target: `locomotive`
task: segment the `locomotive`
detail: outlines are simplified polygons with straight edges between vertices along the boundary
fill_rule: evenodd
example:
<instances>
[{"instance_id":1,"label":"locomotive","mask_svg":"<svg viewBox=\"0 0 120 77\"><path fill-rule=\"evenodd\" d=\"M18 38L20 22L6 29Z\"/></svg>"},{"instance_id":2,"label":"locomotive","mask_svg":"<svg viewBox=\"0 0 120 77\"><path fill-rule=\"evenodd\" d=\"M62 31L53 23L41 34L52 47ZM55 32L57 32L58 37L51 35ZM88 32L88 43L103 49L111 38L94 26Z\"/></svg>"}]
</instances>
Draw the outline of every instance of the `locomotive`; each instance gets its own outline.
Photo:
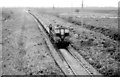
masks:
<instances>
[{"instance_id":1,"label":"locomotive","mask_svg":"<svg viewBox=\"0 0 120 77\"><path fill-rule=\"evenodd\" d=\"M57 47L60 48L64 48L68 46L70 42L69 41L70 36L69 31L69 29L65 27L58 25L53 27L50 23L49 28L49 30L50 36L54 42L54 45L55 43Z\"/></svg>"}]
</instances>

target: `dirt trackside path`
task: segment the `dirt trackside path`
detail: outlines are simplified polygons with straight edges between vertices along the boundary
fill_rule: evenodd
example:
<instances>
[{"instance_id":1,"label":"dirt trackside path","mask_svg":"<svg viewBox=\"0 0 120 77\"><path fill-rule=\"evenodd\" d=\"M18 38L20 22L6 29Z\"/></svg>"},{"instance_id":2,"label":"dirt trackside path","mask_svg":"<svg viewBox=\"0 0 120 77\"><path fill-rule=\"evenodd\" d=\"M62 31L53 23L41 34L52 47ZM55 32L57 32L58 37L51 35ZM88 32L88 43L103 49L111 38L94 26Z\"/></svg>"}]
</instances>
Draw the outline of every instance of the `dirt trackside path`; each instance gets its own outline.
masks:
<instances>
[{"instance_id":1,"label":"dirt trackside path","mask_svg":"<svg viewBox=\"0 0 120 77\"><path fill-rule=\"evenodd\" d=\"M3 48L2 53L2 61L3 59L2 68L2 74L5 75L43 75L58 74L56 75L62 74L61 70L58 68L50 54L44 39L44 37L42 33L38 28L37 23L33 20L31 16L24 11L24 9L7 8L3 8L2 15L3 16L2 21L3 25L2 26L2 40L3 45L2 48Z\"/></svg>"},{"instance_id":2,"label":"dirt trackside path","mask_svg":"<svg viewBox=\"0 0 120 77\"><path fill-rule=\"evenodd\" d=\"M2 66L1 68L2 64L2 8L0 8L0 77L2 73L2 68L1 70Z\"/></svg>"}]
</instances>

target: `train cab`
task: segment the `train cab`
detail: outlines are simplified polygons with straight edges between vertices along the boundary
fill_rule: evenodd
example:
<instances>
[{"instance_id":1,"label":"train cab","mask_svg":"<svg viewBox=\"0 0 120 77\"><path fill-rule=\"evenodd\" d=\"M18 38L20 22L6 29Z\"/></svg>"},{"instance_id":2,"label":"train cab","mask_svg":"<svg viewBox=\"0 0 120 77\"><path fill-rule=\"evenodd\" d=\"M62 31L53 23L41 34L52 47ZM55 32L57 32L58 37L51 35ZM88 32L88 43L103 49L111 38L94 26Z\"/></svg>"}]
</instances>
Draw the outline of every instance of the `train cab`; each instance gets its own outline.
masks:
<instances>
[{"instance_id":1,"label":"train cab","mask_svg":"<svg viewBox=\"0 0 120 77\"><path fill-rule=\"evenodd\" d=\"M58 25L53 28L52 28L50 24L49 28L50 30L50 34L54 41L54 43L56 43L58 45L64 45L69 43L69 29L65 27Z\"/></svg>"}]
</instances>

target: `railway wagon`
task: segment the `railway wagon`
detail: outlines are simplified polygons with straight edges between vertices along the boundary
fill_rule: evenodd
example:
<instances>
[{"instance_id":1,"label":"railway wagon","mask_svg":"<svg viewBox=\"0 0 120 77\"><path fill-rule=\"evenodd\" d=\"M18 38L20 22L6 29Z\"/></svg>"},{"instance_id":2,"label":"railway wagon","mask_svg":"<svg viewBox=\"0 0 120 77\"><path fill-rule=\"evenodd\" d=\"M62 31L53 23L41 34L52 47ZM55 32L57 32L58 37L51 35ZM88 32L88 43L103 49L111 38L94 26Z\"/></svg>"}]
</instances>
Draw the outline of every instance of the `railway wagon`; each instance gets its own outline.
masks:
<instances>
[{"instance_id":1,"label":"railway wagon","mask_svg":"<svg viewBox=\"0 0 120 77\"><path fill-rule=\"evenodd\" d=\"M70 42L69 39L70 38L69 29L65 27L58 25L53 27L50 23L49 27L50 37L53 39L54 43L58 46L56 47L63 48L64 48L68 46Z\"/></svg>"}]
</instances>

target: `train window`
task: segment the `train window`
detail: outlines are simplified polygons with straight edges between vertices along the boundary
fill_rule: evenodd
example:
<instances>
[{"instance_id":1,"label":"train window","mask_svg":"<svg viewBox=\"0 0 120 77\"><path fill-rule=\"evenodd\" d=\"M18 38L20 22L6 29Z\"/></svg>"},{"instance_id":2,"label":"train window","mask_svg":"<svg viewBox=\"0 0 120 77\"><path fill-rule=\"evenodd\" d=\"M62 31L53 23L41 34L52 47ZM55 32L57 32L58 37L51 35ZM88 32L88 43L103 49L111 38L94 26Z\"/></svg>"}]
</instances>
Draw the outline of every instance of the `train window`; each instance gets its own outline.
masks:
<instances>
[{"instance_id":1,"label":"train window","mask_svg":"<svg viewBox=\"0 0 120 77\"><path fill-rule=\"evenodd\" d=\"M50 23L49 28L51 31L52 29L52 25Z\"/></svg>"},{"instance_id":2,"label":"train window","mask_svg":"<svg viewBox=\"0 0 120 77\"><path fill-rule=\"evenodd\" d=\"M61 35L64 35L64 29L61 29Z\"/></svg>"},{"instance_id":3,"label":"train window","mask_svg":"<svg viewBox=\"0 0 120 77\"><path fill-rule=\"evenodd\" d=\"M69 30L67 29L65 29L65 33L69 33Z\"/></svg>"},{"instance_id":4,"label":"train window","mask_svg":"<svg viewBox=\"0 0 120 77\"><path fill-rule=\"evenodd\" d=\"M55 33L60 33L59 29L57 29L56 28Z\"/></svg>"}]
</instances>

